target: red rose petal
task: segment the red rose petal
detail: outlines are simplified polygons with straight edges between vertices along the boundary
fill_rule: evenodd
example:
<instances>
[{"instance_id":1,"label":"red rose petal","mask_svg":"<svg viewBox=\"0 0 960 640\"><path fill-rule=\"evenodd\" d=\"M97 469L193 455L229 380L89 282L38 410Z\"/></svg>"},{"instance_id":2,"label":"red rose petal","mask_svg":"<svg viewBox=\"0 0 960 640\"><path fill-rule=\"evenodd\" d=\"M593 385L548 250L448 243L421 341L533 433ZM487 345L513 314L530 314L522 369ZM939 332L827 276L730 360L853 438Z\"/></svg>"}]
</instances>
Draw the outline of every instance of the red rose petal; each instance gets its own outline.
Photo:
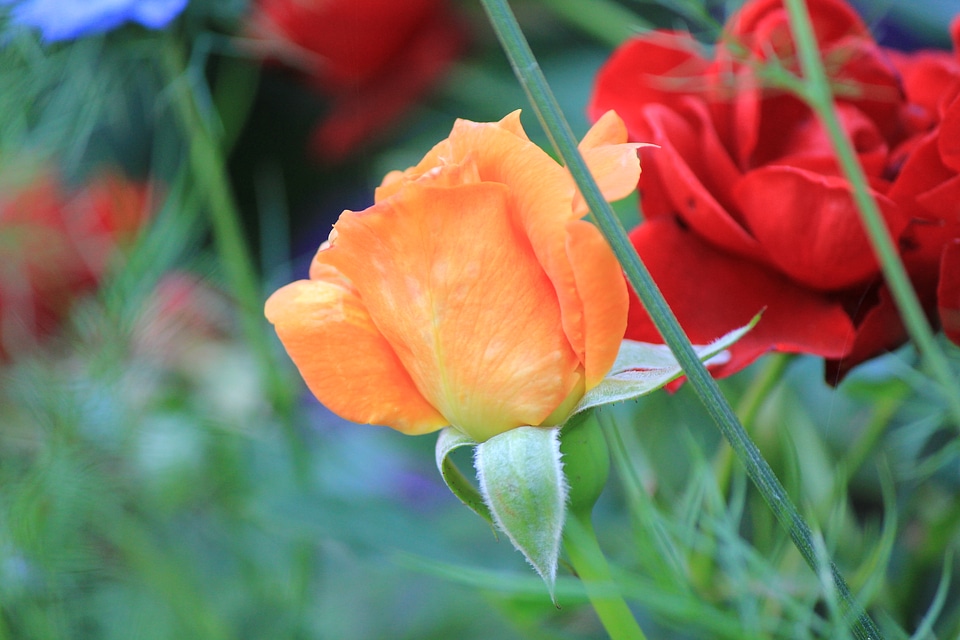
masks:
<instances>
[{"instance_id":1,"label":"red rose petal","mask_svg":"<svg viewBox=\"0 0 960 640\"><path fill-rule=\"evenodd\" d=\"M938 132L934 131L914 143L887 195L900 205L911 210L917 206L916 201L917 197L952 177L954 173L944 165L941 159L939 147Z\"/></svg>"},{"instance_id":2,"label":"red rose petal","mask_svg":"<svg viewBox=\"0 0 960 640\"><path fill-rule=\"evenodd\" d=\"M743 116L744 107L738 104L739 137L745 138L754 137L755 141L751 148L744 148L742 152L750 154L741 158L741 166L745 169L752 169L764 165L781 157L789 152L791 134L801 131L808 126L813 117L808 106L792 95L765 96L757 105L757 112L752 120ZM753 98L748 92L747 100Z\"/></svg>"},{"instance_id":3,"label":"red rose petal","mask_svg":"<svg viewBox=\"0 0 960 640\"><path fill-rule=\"evenodd\" d=\"M960 345L960 237L947 244L944 250L941 263L940 279L937 293L939 316L945 335L954 343Z\"/></svg>"},{"instance_id":4,"label":"red rose petal","mask_svg":"<svg viewBox=\"0 0 960 640\"><path fill-rule=\"evenodd\" d=\"M957 94L945 109L940 129L939 148L943 163L955 171L960 171L960 91ZM960 83L960 77L957 82Z\"/></svg>"},{"instance_id":5,"label":"red rose petal","mask_svg":"<svg viewBox=\"0 0 960 640\"><path fill-rule=\"evenodd\" d=\"M770 166L748 173L735 188L741 208L750 228L767 253L768 258L787 275L805 286L825 291L842 289L868 280L878 273L878 264L860 221L849 185L845 180L786 166ZM907 221L896 205L885 197L875 194L891 233L897 238L906 227Z\"/></svg>"},{"instance_id":6,"label":"red rose petal","mask_svg":"<svg viewBox=\"0 0 960 640\"><path fill-rule=\"evenodd\" d=\"M660 150L651 150L649 155L656 160L652 166L644 166L644 173L655 172L671 202L674 211L702 236L724 249L747 257L758 258L762 255L755 240L731 213L737 210L731 206L727 207L717 200L719 195L730 192L730 187L739 179L739 174L717 143L710 145L709 123L704 121L707 116L701 111L700 126L663 105L651 104L644 111L644 119L652 141L660 146ZM696 106L691 103L689 113L694 114ZM704 153L704 149L711 149L711 153Z\"/></svg>"},{"instance_id":7,"label":"red rose petal","mask_svg":"<svg viewBox=\"0 0 960 640\"><path fill-rule=\"evenodd\" d=\"M782 56L793 54L794 49L787 14L782 0L760 0L744 4L741 10L728 23L725 29L726 34L746 45L763 59L767 52L775 51ZM806 4L813 24L814 31L821 50L845 36L856 35L870 38L869 30L854 10L842 0L808 0Z\"/></svg>"},{"instance_id":8,"label":"red rose petal","mask_svg":"<svg viewBox=\"0 0 960 640\"><path fill-rule=\"evenodd\" d=\"M764 163L787 164L792 166L817 167L816 172L834 175L842 175L827 131L815 114L804 107L802 115L785 124L779 114L771 113L764 124L773 127L779 120L782 124L778 131L769 130L762 137L770 142L766 146ZM882 176L889 149L874 122L866 117L859 109L849 104L837 104L837 114L843 127L853 143L867 176Z\"/></svg>"},{"instance_id":9,"label":"red rose petal","mask_svg":"<svg viewBox=\"0 0 960 640\"><path fill-rule=\"evenodd\" d=\"M825 377L828 383L835 385L839 383L853 367L871 358L900 346L907 340L908 336L900 318L897 308L885 285L878 290L878 302L865 314L855 332L850 353L839 359L827 359L825 363Z\"/></svg>"},{"instance_id":10,"label":"red rose petal","mask_svg":"<svg viewBox=\"0 0 960 640\"><path fill-rule=\"evenodd\" d=\"M662 182L657 166L658 159L661 149L654 147L644 147L639 150L642 172L639 179L638 192L641 216L644 219L651 219L657 217L674 215L674 208L668 193Z\"/></svg>"},{"instance_id":11,"label":"red rose petal","mask_svg":"<svg viewBox=\"0 0 960 640\"><path fill-rule=\"evenodd\" d=\"M952 20L950 27L951 38L953 42L953 50L960 59L960 14Z\"/></svg>"},{"instance_id":12,"label":"red rose petal","mask_svg":"<svg viewBox=\"0 0 960 640\"><path fill-rule=\"evenodd\" d=\"M318 80L325 89L348 90L381 74L387 67L394 68L394 59L411 41L423 22L430 19L431 14L442 11L438 0L407 0L402 3L387 3L380 0L340 0L320 2L306 2L295 0L258 0L252 22L255 33L281 40L285 40L302 49L309 63L313 63Z\"/></svg>"},{"instance_id":13,"label":"red rose petal","mask_svg":"<svg viewBox=\"0 0 960 640\"><path fill-rule=\"evenodd\" d=\"M947 226L955 225L960 222L960 175L955 174L924 193L917 196L917 202L927 211L933 214Z\"/></svg>"},{"instance_id":14,"label":"red rose petal","mask_svg":"<svg viewBox=\"0 0 960 640\"><path fill-rule=\"evenodd\" d=\"M655 103L676 107L690 95L701 95L707 88L707 82L703 75L709 64L703 56L700 45L688 33L655 31L629 41L618 48L599 71L588 112L591 119L595 121L610 109L616 110L633 135L641 115L643 105Z\"/></svg>"},{"instance_id":15,"label":"red rose petal","mask_svg":"<svg viewBox=\"0 0 960 640\"><path fill-rule=\"evenodd\" d=\"M749 321L753 315L765 309L762 319L755 328L731 348L731 360L715 369L716 375L725 376L744 368L765 352L772 350L814 354L829 358L842 358L852 345L854 329L850 320L839 304L822 295L800 287L760 265L734 257L713 248L671 219L661 218L643 223L631 233L631 240L690 339L695 343L706 343ZM658 343L663 342L635 295L631 293L631 305L626 338Z\"/></svg>"},{"instance_id":16,"label":"red rose petal","mask_svg":"<svg viewBox=\"0 0 960 640\"><path fill-rule=\"evenodd\" d=\"M786 69L800 71L784 0L748 0L728 25L705 69L703 54L678 53L676 44L656 50L654 33L607 69L596 90L603 107L625 112L633 139L658 143L661 149L643 151L642 202L648 220L633 233L635 244L695 341L711 340L750 317L741 301L771 296L774 302L752 337L734 348L734 360L721 371L734 372L770 348L822 354L837 379L858 362L901 344L906 338L895 306L880 282L878 265L828 138L806 104L781 89L766 85L753 64L777 56ZM843 0L807 0L817 41L835 92L842 127L851 138L887 226L896 241L928 315L936 315L938 280L948 300L960 277L956 257L941 263L942 248L960 235L960 16L951 24L955 53L900 54L880 48L857 13ZM633 309L628 337L659 340L642 309ZM698 66L685 83L677 81L674 69L695 59ZM812 317L809 333L800 335L791 311ZM944 325L960 303L946 302ZM766 282L769 296L748 288ZM843 356L824 355L829 346ZM688 81L698 77L707 89ZM662 90L672 82L675 92Z\"/></svg>"},{"instance_id":17,"label":"red rose petal","mask_svg":"<svg viewBox=\"0 0 960 640\"><path fill-rule=\"evenodd\" d=\"M857 35L844 38L834 44L832 50L823 52L838 104L852 106L864 114L888 140L902 135L900 118L904 97L904 91L898 71L891 60L872 38Z\"/></svg>"},{"instance_id":18,"label":"red rose petal","mask_svg":"<svg viewBox=\"0 0 960 640\"><path fill-rule=\"evenodd\" d=\"M310 146L320 158L328 162L339 162L356 150L372 137L389 129L409 107L430 89L448 68L463 47L463 35L445 11L437 10L423 21L415 35L402 49L390 58L391 65L372 78L345 91L338 91L331 94L332 107L330 112L317 126L311 134Z\"/></svg>"},{"instance_id":19,"label":"red rose petal","mask_svg":"<svg viewBox=\"0 0 960 640\"><path fill-rule=\"evenodd\" d=\"M943 94L944 87L955 81L960 70L956 57L949 52L936 50L924 50L908 53L885 49L884 52L895 66L901 77L901 82L909 104L920 108L932 118L937 113Z\"/></svg>"}]
</instances>

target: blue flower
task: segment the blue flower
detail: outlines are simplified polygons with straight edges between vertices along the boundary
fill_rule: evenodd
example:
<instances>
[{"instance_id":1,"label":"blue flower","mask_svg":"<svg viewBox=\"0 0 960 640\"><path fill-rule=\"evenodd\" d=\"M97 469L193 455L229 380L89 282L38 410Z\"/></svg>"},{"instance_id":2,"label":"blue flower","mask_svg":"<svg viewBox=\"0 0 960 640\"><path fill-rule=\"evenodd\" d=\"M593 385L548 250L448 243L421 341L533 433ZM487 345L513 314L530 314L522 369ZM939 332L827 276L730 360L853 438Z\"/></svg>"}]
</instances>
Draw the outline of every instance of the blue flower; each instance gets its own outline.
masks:
<instances>
[{"instance_id":1,"label":"blue flower","mask_svg":"<svg viewBox=\"0 0 960 640\"><path fill-rule=\"evenodd\" d=\"M0 0L0 4L14 4L11 13L12 21L16 24L40 29L43 39L48 42L71 39L109 31L128 21L136 22L153 29L163 28L183 10L189 0Z\"/></svg>"}]
</instances>

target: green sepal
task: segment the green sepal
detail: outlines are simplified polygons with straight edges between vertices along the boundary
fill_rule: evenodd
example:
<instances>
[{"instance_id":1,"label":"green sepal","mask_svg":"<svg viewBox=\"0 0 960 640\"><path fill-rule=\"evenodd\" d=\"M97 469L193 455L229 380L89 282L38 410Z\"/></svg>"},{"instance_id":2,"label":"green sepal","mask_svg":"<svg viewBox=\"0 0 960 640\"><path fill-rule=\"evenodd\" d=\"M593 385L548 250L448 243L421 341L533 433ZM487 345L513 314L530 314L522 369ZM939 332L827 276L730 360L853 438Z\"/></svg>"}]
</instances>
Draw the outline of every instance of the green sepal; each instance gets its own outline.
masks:
<instances>
[{"instance_id":1,"label":"green sepal","mask_svg":"<svg viewBox=\"0 0 960 640\"><path fill-rule=\"evenodd\" d=\"M657 390L682 375L682 368L666 345L624 340L614 364L607 376L595 387L587 392L574 409L573 415L594 407L616 402L633 399ZM728 356L724 351L756 325L760 318L758 313L748 324L728 333L707 345L693 345L695 352L707 364L722 364Z\"/></svg>"},{"instance_id":2,"label":"green sepal","mask_svg":"<svg viewBox=\"0 0 960 640\"><path fill-rule=\"evenodd\" d=\"M484 519L493 527L494 521L489 509L480 493L448 456L455 449L466 446L475 447L478 443L455 428L447 427L440 432L436 445L436 463L443 479L450 491L464 504Z\"/></svg>"},{"instance_id":3,"label":"green sepal","mask_svg":"<svg viewBox=\"0 0 960 640\"><path fill-rule=\"evenodd\" d=\"M478 445L475 450L475 465L482 495L497 525L540 575L553 599L556 574L566 513L567 485L561 461L559 428L519 427L500 434Z\"/></svg>"}]
</instances>

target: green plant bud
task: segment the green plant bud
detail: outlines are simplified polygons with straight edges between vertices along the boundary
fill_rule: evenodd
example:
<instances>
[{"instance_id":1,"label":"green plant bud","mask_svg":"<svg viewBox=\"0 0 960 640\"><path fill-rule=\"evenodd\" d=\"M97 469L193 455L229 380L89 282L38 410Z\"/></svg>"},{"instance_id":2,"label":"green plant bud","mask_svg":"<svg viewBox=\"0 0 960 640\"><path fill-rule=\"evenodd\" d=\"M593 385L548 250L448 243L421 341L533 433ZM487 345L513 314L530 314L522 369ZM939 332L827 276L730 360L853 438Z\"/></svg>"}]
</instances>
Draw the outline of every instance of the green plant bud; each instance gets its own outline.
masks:
<instances>
[{"instance_id":1,"label":"green plant bud","mask_svg":"<svg viewBox=\"0 0 960 640\"><path fill-rule=\"evenodd\" d=\"M608 450L604 435L597 419L595 410L588 410L571 418L563 428L560 435L563 470L569 486L568 505L570 511L578 515L588 515L599 497L607 481L610 465Z\"/></svg>"}]
</instances>

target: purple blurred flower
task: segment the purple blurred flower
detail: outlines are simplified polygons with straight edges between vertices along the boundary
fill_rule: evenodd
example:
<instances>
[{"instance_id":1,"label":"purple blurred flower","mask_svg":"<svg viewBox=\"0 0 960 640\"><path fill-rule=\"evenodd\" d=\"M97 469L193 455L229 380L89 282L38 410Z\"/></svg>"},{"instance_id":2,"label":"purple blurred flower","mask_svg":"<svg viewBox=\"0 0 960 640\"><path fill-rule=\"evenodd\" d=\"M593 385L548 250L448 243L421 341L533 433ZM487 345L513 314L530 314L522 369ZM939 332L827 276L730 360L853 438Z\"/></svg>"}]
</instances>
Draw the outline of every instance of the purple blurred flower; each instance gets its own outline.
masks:
<instances>
[{"instance_id":1,"label":"purple blurred flower","mask_svg":"<svg viewBox=\"0 0 960 640\"><path fill-rule=\"evenodd\" d=\"M128 21L136 22L153 29L163 28L183 10L189 0L0 0L0 4L14 5L10 16L15 24L41 29L44 41L67 40L112 30Z\"/></svg>"}]
</instances>

